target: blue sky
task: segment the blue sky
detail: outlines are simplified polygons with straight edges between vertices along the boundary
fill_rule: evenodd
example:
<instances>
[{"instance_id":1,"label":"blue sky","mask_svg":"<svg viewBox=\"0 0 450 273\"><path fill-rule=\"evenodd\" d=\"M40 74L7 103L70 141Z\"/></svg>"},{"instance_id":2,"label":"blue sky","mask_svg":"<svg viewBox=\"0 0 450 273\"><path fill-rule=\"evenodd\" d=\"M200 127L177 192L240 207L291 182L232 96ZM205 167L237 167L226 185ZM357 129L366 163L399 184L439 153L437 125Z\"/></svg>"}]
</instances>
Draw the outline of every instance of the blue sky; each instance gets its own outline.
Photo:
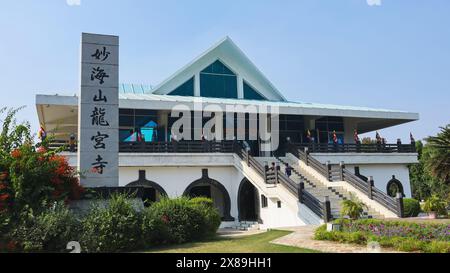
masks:
<instances>
[{"instance_id":1,"label":"blue sky","mask_svg":"<svg viewBox=\"0 0 450 273\"><path fill-rule=\"evenodd\" d=\"M35 94L76 94L78 86L80 32L89 32L120 35L121 41L121 82L153 84L159 83L225 36L230 36L236 43L289 100L395 109L420 113L422 120L380 131L392 143L399 137L407 142L410 130L419 139L438 132L438 127L450 123L450 6L450 0L382 0L380 5L369 6L366 0L303 0L288 1L248 0L244 1L172 0L82 0L79 6L69 6L65 0L4 0L0 9L0 82L1 106L28 106L19 115L19 119L29 119L35 129L38 123L35 105Z\"/></svg>"}]
</instances>

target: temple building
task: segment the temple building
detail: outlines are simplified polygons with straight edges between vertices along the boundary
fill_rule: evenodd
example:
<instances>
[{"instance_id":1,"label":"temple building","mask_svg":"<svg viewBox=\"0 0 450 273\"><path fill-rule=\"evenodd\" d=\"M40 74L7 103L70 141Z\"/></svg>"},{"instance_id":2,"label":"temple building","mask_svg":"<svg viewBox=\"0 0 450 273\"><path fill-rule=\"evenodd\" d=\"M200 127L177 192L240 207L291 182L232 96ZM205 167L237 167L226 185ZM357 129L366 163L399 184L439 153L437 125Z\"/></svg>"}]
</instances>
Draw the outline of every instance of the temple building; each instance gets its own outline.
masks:
<instances>
[{"instance_id":1,"label":"temple building","mask_svg":"<svg viewBox=\"0 0 450 273\"><path fill-rule=\"evenodd\" d=\"M211 197L222 217L222 227L255 228L269 228L316 224L338 217L341 201L353 194L367 205L365 217L390 218L402 217L402 197L411 197L408 164L418 163L414 143L386 143L382 138L372 143L360 143L358 135L371 132L418 120L418 113L393 110L288 101L236 45L230 38L226 37L174 74L158 85L119 84L119 187L139 187L144 189L143 200L147 206L165 196L174 197L183 195ZM35 99L39 121L50 135L54 135L52 147L66 146L66 150L63 154L68 157L70 164L77 168L77 145L70 142L71 135L78 140L79 120L78 116L79 96L38 94ZM92 183L84 186L93 187L108 186Z\"/></svg>"}]
</instances>

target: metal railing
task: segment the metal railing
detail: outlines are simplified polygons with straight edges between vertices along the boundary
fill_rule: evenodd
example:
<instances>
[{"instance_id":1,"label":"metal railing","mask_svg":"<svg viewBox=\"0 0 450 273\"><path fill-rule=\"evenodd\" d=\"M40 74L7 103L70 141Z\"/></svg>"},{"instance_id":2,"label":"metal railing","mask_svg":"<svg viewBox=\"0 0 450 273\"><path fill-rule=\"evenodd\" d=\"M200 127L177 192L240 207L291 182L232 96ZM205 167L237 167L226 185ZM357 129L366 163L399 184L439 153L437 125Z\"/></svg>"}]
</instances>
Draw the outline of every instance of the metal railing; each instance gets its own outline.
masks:
<instances>
[{"instance_id":1,"label":"metal railing","mask_svg":"<svg viewBox=\"0 0 450 273\"><path fill-rule=\"evenodd\" d=\"M298 184L281 171L280 166L275 166L275 169L266 165L264 166L265 174L265 182L268 184L281 184L289 191L298 198L298 201L306 206L317 215L322 218L326 223L332 220L330 201L326 199L323 203L315 197L306 190L302 181Z\"/></svg>"},{"instance_id":2,"label":"metal railing","mask_svg":"<svg viewBox=\"0 0 450 273\"><path fill-rule=\"evenodd\" d=\"M374 183L373 179L369 179L367 182L362 179L345 168L344 162L341 162L338 169L333 169L330 163L323 164L309 154L309 148L303 146L304 150L303 152L301 148L294 144L295 145L288 145L288 151L305 163L306 165L311 167L330 181L345 181L360 191L367 194L368 197L394 213L399 217L403 217L403 200L401 195L396 198L394 198L374 187Z\"/></svg>"},{"instance_id":3,"label":"metal railing","mask_svg":"<svg viewBox=\"0 0 450 273\"><path fill-rule=\"evenodd\" d=\"M407 144L402 144L400 141L396 144L357 144L353 143L345 144L311 143L292 143L301 149L308 148L311 153L416 153L415 143Z\"/></svg>"},{"instance_id":4,"label":"metal railing","mask_svg":"<svg viewBox=\"0 0 450 273\"><path fill-rule=\"evenodd\" d=\"M233 145L233 141L176 141L171 142L119 142L119 152L124 153L234 153ZM65 151L70 152L77 152L77 144L71 146L68 141L59 140L55 140L49 143L49 149L57 149L65 146Z\"/></svg>"},{"instance_id":5,"label":"metal railing","mask_svg":"<svg viewBox=\"0 0 450 273\"><path fill-rule=\"evenodd\" d=\"M233 141L174 141L172 142L121 142L119 145L119 152L124 153L233 153Z\"/></svg>"}]
</instances>

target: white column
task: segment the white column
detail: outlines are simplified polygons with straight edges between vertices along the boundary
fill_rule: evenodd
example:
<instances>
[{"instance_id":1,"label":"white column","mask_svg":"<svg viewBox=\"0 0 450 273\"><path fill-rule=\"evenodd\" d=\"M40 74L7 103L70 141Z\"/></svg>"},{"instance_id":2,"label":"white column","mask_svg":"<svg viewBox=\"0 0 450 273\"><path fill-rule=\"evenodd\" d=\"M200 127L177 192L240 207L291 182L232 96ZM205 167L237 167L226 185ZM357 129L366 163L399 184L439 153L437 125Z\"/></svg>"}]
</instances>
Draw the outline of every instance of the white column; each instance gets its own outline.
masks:
<instances>
[{"instance_id":1,"label":"white column","mask_svg":"<svg viewBox=\"0 0 450 273\"><path fill-rule=\"evenodd\" d=\"M195 97L199 97L201 96L200 87L200 74L198 71L195 75L194 80L194 95Z\"/></svg>"},{"instance_id":2,"label":"white column","mask_svg":"<svg viewBox=\"0 0 450 273\"><path fill-rule=\"evenodd\" d=\"M237 75L237 82L238 80L237 84L238 98L243 100L244 96L243 79L241 75Z\"/></svg>"}]
</instances>

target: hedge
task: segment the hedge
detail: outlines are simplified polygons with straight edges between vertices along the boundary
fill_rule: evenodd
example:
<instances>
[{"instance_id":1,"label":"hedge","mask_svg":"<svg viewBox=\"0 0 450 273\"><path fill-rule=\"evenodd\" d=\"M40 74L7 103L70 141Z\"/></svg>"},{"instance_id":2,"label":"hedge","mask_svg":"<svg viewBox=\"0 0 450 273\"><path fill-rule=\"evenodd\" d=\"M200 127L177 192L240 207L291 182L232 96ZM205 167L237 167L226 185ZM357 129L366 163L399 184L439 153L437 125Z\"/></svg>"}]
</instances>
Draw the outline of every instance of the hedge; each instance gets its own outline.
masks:
<instances>
[{"instance_id":1,"label":"hedge","mask_svg":"<svg viewBox=\"0 0 450 273\"><path fill-rule=\"evenodd\" d=\"M348 221L350 220L338 220L334 222L342 225L341 231L335 231L327 232L326 225L319 227L315 232L315 240L326 240L335 241L343 243L352 243L361 245L365 245L369 242L374 241L378 242L382 247L393 248L399 251L412 252L418 251L432 253L450 253L450 224L420 224L396 221L366 220Z\"/></svg>"},{"instance_id":2,"label":"hedge","mask_svg":"<svg viewBox=\"0 0 450 273\"><path fill-rule=\"evenodd\" d=\"M410 198L405 198L404 200L403 198L404 210L404 216L407 217L417 217L419 214L421 210L420 203L418 200Z\"/></svg>"},{"instance_id":3,"label":"hedge","mask_svg":"<svg viewBox=\"0 0 450 273\"><path fill-rule=\"evenodd\" d=\"M82 252L114 252L135 251L163 244L177 244L205 239L215 234L221 222L219 213L209 198L197 198L191 199L184 197L173 199L163 199L159 202L154 203L142 211L137 211L128 196L116 194L109 199L106 206L93 205L87 213L77 216L62 203L57 203L35 216L30 209L21 214L20 221L9 225L8 231L2 223L4 233L0 234L0 252L65 252L67 243L71 241L76 241L80 242Z\"/></svg>"}]
</instances>

